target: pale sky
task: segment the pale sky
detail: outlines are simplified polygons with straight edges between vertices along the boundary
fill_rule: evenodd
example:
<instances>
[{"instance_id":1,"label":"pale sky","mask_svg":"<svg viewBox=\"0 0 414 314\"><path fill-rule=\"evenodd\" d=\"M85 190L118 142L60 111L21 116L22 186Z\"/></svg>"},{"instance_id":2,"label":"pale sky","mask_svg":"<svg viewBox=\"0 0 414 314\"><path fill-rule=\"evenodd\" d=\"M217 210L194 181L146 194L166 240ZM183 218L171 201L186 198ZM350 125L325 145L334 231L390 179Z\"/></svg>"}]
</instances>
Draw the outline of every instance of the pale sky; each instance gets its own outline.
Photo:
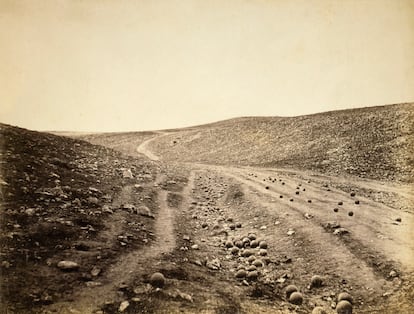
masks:
<instances>
[{"instance_id":1,"label":"pale sky","mask_svg":"<svg viewBox=\"0 0 414 314\"><path fill-rule=\"evenodd\" d=\"M301 1L273 0L183 0L179 1L63 0L0 0L0 122L36 130L115 131L148 130L187 126L242 116L293 116L331 110L414 101L414 0L305 0Z\"/></svg>"}]
</instances>

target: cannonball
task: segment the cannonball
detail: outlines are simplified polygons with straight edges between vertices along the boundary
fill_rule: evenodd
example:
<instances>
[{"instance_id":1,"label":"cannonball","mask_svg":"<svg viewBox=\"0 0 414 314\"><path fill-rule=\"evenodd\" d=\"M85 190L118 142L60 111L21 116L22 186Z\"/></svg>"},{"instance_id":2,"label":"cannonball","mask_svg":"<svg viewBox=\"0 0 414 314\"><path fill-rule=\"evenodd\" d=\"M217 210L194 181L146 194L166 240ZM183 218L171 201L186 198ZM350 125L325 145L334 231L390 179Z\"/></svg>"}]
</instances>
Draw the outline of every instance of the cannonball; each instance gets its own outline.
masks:
<instances>
[{"instance_id":1,"label":"cannonball","mask_svg":"<svg viewBox=\"0 0 414 314\"><path fill-rule=\"evenodd\" d=\"M296 305L301 305L303 301L303 297L301 293L299 292L294 292L290 295L289 300L289 302Z\"/></svg>"},{"instance_id":2,"label":"cannonball","mask_svg":"<svg viewBox=\"0 0 414 314\"><path fill-rule=\"evenodd\" d=\"M298 291L298 288L294 285L288 285L285 289L286 296L289 298L291 294Z\"/></svg>"},{"instance_id":3,"label":"cannonball","mask_svg":"<svg viewBox=\"0 0 414 314\"><path fill-rule=\"evenodd\" d=\"M347 300L343 300L337 303L336 310L338 314L352 314L352 310L353 310L352 304L348 301Z\"/></svg>"},{"instance_id":4,"label":"cannonball","mask_svg":"<svg viewBox=\"0 0 414 314\"><path fill-rule=\"evenodd\" d=\"M312 275L311 282L311 287L321 287L323 283L323 279L322 277L318 275L314 275L313 277Z\"/></svg>"},{"instance_id":5,"label":"cannonball","mask_svg":"<svg viewBox=\"0 0 414 314\"><path fill-rule=\"evenodd\" d=\"M159 272L155 272L157 273L153 273L150 278L150 282L152 286L160 288L164 286L166 281L166 280L163 274Z\"/></svg>"}]
</instances>

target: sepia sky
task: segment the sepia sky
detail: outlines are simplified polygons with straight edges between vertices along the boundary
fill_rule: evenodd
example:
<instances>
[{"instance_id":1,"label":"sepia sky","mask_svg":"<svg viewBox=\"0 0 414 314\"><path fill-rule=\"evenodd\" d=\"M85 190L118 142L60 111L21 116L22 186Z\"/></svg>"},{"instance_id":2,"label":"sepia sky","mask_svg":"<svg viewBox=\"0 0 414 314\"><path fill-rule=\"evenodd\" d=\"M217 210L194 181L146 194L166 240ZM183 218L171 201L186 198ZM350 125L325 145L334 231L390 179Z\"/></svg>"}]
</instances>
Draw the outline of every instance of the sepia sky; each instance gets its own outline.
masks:
<instances>
[{"instance_id":1,"label":"sepia sky","mask_svg":"<svg viewBox=\"0 0 414 314\"><path fill-rule=\"evenodd\" d=\"M46 0L38 1L0 0L0 122L37 130L106 131L147 130L187 126L241 116L293 116L331 110L414 101L414 0L339 0L335 1L235 0L126 1L112 0Z\"/></svg>"}]
</instances>

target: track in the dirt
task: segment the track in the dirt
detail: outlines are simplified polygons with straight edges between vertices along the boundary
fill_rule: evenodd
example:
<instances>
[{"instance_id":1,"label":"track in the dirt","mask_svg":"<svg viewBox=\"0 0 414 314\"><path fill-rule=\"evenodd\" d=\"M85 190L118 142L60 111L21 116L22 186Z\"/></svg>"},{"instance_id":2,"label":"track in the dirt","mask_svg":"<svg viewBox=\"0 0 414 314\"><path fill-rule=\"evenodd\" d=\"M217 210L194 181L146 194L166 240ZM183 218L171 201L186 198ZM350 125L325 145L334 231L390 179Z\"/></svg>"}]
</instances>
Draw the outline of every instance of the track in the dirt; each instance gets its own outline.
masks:
<instances>
[{"instance_id":1,"label":"track in the dirt","mask_svg":"<svg viewBox=\"0 0 414 314\"><path fill-rule=\"evenodd\" d=\"M174 209L169 206L167 200L169 191L159 189L157 198L158 210L156 215L154 227L156 239L151 245L142 249L132 251L120 257L120 259L107 270L99 285L94 287L84 287L80 289L75 293L74 298L75 302L69 302L55 303L48 310L54 310L60 313L94 313L104 303L115 299L117 289L124 284L131 284L134 279L140 276L148 275L148 264L156 264L162 255L170 253L176 247L175 224L175 218ZM125 186L118 197L114 202L115 207L132 202L133 186ZM108 238L114 237L121 232L120 226L123 218L121 216L113 219L107 227ZM192 182L191 175L188 184L181 193L183 198L181 208L189 205L190 201L188 198ZM153 185L158 185L165 180L165 176L160 174L155 181Z\"/></svg>"}]
</instances>

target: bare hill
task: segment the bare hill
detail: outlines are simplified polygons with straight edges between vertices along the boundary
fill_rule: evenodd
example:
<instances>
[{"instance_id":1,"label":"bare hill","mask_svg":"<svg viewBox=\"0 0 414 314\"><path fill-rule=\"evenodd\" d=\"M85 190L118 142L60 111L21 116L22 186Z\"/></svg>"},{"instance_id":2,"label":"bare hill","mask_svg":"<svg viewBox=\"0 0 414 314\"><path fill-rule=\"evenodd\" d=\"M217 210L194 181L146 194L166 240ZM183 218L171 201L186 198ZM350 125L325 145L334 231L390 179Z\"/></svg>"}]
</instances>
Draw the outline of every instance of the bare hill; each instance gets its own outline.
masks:
<instances>
[{"instance_id":1,"label":"bare hill","mask_svg":"<svg viewBox=\"0 0 414 314\"><path fill-rule=\"evenodd\" d=\"M167 132L148 146L166 161L184 161L217 164L273 167L282 167L313 170L330 174L347 174L374 179L413 182L414 174L414 104L410 103L330 112L296 117L257 117L234 119L213 124Z\"/></svg>"},{"instance_id":2,"label":"bare hill","mask_svg":"<svg viewBox=\"0 0 414 314\"><path fill-rule=\"evenodd\" d=\"M122 187L137 183L153 182L157 169L146 160L129 157L113 150L82 141L0 124L1 154L0 198L1 202L0 229L1 269L1 292L0 313L17 313L36 312L38 307L56 302L71 294L81 284L93 285L99 275L128 250L136 249L153 239L153 218L135 214L131 208L122 209L122 202L144 203L137 199L122 199L124 192ZM152 209L157 205L152 200L155 190L142 186L140 194L134 194L135 198L145 198L145 205ZM61 261L71 262L73 270L59 266ZM133 220L134 224L123 223L122 219L129 221Z\"/></svg>"}]
</instances>

